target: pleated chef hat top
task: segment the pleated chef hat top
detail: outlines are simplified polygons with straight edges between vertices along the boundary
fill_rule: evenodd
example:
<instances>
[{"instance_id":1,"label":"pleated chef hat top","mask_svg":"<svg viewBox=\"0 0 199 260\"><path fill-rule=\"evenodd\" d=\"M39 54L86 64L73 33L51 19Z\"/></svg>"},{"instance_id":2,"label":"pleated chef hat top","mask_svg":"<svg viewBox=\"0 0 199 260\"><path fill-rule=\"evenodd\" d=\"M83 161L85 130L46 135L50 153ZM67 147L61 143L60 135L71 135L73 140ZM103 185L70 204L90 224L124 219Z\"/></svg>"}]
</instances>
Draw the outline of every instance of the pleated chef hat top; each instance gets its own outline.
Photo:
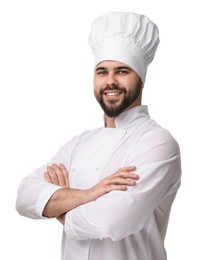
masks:
<instances>
[{"instance_id":1,"label":"pleated chef hat top","mask_svg":"<svg viewBox=\"0 0 199 260\"><path fill-rule=\"evenodd\" d=\"M127 12L110 12L98 18L92 23L91 27L91 31L89 39L89 44L94 54L94 66L105 60L110 60L122 62L132 68L140 77L143 83L145 83L147 68L150 63L153 59L159 42L159 34L157 26L150 20L146 16L139 14Z\"/></svg>"}]
</instances>

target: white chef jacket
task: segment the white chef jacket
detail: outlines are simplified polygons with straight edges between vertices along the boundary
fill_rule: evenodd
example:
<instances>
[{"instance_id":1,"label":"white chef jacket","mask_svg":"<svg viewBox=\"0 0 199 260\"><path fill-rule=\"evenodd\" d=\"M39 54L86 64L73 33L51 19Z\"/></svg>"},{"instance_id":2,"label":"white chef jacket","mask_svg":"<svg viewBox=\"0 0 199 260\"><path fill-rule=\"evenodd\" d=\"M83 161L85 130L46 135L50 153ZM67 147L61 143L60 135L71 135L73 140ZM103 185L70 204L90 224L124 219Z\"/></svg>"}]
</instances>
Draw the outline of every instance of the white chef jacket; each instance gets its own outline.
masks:
<instances>
[{"instance_id":1,"label":"white chef jacket","mask_svg":"<svg viewBox=\"0 0 199 260\"><path fill-rule=\"evenodd\" d=\"M69 172L70 188L88 189L107 176L116 172L119 168L129 166L136 166L136 172L140 176L136 186L128 187L127 191L113 191L93 201L75 208L67 213L63 230L62 251L62 260L167 260L164 242L170 210L177 191L180 185L181 170L180 161L180 154L178 144L170 134L149 117L147 106L139 106L122 113L116 118L116 128L100 128L85 132L74 138L62 147L49 163L64 163ZM16 208L21 215L32 218L43 218L42 213L45 205L54 192L61 187L46 182L43 175L46 165L26 177L20 185L17 198Z\"/></svg>"}]
</instances>

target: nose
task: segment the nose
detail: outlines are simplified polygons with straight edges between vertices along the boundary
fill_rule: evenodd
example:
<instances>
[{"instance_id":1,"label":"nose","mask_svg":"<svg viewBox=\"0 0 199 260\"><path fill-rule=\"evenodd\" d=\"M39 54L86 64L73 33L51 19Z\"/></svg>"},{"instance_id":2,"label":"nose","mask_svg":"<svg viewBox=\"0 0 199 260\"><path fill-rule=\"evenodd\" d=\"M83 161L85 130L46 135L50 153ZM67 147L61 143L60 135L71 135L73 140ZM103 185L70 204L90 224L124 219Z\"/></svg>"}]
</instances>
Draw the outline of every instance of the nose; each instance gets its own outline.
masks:
<instances>
[{"instance_id":1,"label":"nose","mask_svg":"<svg viewBox=\"0 0 199 260\"><path fill-rule=\"evenodd\" d=\"M118 85L118 83L116 77L114 73L109 73L107 76L106 85L109 86L114 86Z\"/></svg>"}]
</instances>

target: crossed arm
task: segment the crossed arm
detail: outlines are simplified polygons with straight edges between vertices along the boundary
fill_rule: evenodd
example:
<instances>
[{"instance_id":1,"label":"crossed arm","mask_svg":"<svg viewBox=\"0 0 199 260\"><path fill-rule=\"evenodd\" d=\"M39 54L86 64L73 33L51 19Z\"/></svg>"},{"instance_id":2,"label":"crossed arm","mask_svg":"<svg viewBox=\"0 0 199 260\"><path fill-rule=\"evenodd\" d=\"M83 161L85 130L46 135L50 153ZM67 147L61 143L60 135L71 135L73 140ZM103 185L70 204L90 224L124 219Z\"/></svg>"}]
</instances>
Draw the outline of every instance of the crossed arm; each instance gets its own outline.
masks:
<instances>
[{"instance_id":1,"label":"crossed arm","mask_svg":"<svg viewBox=\"0 0 199 260\"><path fill-rule=\"evenodd\" d=\"M64 223L65 215L67 212L79 206L95 200L100 197L112 191L116 190L125 191L128 186L134 186L139 178L137 174L132 173L136 168L135 166L131 166L122 168L113 174L105 178L98 183L94 186L87 190L73 189L69 187L68 174L67 170L63 164L53 164L52 166L48 166L46 171L44 174L45 180L53 184L61 186L62 188L56 191L51 197L45 207L43 211L43 216L48 217L56 217L62 224Z\"/></svg>"}]
</instances>

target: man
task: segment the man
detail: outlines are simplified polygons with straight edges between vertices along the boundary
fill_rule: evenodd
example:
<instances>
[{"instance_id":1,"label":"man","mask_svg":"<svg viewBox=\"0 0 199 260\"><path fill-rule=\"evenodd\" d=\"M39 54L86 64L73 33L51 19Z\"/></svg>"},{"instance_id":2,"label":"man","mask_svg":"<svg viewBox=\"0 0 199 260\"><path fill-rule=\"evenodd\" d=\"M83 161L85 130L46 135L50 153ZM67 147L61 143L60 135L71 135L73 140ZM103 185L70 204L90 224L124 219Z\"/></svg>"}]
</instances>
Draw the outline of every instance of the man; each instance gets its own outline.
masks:
<instances>
[{"instance_id":1,"label":"man","mask_svg":"<svg viewBox=\"0 0 199 260\"><path fill-rule=\"evenodd\" d=\"M62 260L75 260L79 259L100 260L166 260L166 253L164 247L164 241L171 207L180 184L181 169L180 164L180 154L178 145L170 134L149 117L147 107L141 105L142 92L146 77L147 67L154 57L159 40L158 27L145 16L132 13L109 13L93 21L89 42L94 54L95 61L94 78L94 93L105 114L105 127L85 132L74 138L62 147L48 164L40 168L23 180L19 189L16 206L19 214L32 218L43 218L56 217L63 225Z\"/></svg>"}]
</instances>

